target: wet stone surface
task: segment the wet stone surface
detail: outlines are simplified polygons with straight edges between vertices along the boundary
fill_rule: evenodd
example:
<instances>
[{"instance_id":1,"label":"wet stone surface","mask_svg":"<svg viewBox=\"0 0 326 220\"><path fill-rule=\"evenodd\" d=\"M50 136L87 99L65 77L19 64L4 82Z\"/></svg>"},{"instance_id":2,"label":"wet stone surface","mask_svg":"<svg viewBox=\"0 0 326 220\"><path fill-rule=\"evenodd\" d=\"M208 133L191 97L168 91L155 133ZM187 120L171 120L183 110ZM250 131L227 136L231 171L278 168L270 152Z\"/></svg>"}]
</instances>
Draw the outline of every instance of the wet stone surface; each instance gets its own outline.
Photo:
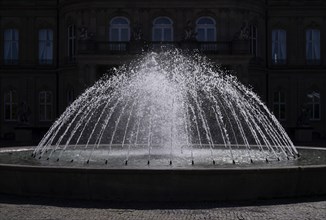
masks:
<instances>
[{"instance_id":1,"label":"wet stone surface","mask_svg":"<svg viewBox=\"0 0 326 220\"><path fill-rule=\"evenodd\" d=\"M248 202L244 202L235 204L219 203L112 203L104 201L91 201L69 200L20 197L0 195L0 219L5 220L9 219L14 220L32 220L49 219L53 220L70 219L74 220L89 219L95 220L100 219L197 219L235 219L239 220L252 219L280 219L284 220L295 219L326 219L326 197L309 199L275 200Z\"/></svg>"}]
</instances>

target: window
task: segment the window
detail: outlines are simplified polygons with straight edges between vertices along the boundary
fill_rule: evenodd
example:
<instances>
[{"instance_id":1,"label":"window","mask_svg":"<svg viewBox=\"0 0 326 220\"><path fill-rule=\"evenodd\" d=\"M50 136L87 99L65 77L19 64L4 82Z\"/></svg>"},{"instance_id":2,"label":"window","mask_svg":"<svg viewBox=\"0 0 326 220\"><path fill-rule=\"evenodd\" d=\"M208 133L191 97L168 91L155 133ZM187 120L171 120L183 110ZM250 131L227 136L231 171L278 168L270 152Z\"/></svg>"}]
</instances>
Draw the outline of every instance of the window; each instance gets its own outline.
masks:
<instances>
[{"instance_id":1,"label":"window","mask_svg":"<svg viewBox=\"0 0 326 220\"><path fill-rule=\"evenodd\" d=\"M74 100L74 89L71 88L67 90L67 106L69 106Z\"/></svg>"},{"instance_id":2,"label":"window","mask_svg":"<svg viewBox=\"0 0 326 220\"><path fill-rule=\"evenodd\" d=\"M273 106L273 112L276 117L280 120L285 120L286 118L286 104L285 93L281 91L278 91L274 93Z\"/></svg>"},{"instance_id":3,"label":"window","mask_svg":"<svg viewBox=\"0 0 326 220\"><path fill-rule=\"evenodd\" d=\"M41 29L43 30L39 30L39 63L42 64L52 64L53 62L53 31L50 29Z\"/></svg>"},{"instance_id":4,"label":"window","mask_svg":"<svg viewBox=\"0 0 326 220\"><path fill-rule=\"evenodd\" d=\"M272 31L272 63L275 64L285 64L286 62L287 57L286 50L286 32L285 30L277 29Z\"/></svg>"},{"instance_id":5,"label":"window","mask_svg":"<svg viewBox=\"0 0 326 220\"><path fill-rule=\"evenodd\" d=\"M196 22L196 29L197 37L196 35L197 41L201 42L200 45L200 50L203 51L216 51L217 49L217 44L215 43L216 39L216 23L214 19L209 17L200 17Z\"/></svg>"},{"instance_id":6,"label":"window","mask_svg":"<svg viewBox=\"0 0 326 220\"><path fill-rule=\"evenodd\" d=\"M257 54L257 26L253 25L250 25L250 39L249 37L250 43L250 54L254 55L255 57Z\"/></svg>"},{"instance_id":7,"label":"window","mask_svg":"<svg viewBox=\"0 0 326 220\"><path fill-rule=\"evenodd\" d=\"M75 25L72 25L68 26L68 56L69 62L74 62L76 53L76 29Z\"/></svg>"},{"instance_id":8,"label":"window","mask_svg":"<svg viewBox=\"0 0 326 220\"><path fill-rule=\"evenodd\" d=\"M127 43L130 39L130 23L128 19L124 17L116 17L112 19L110 23L110 39L111 43L110 44L110 48L111 50L124 51L127 49ZM119 43L119 42L123 42L124 43Z\"/></svg>"},{"instance_id":9,"label":"window","mask_svg":"<svg viewBox=\"0 0 326 220\"><path fill-rule=\"evenodd\" d=\"M52 120L52 92L48 91L41 91L39 94L39 116L40 121L48 121Z\"/></svg>"},{"instance_id":10,"label":"window","mask_svg":"<svg viewBox=\"0 0 326 220\"><path fill-rule=\"evenodd\" d=\"M155 19L153 23L152 40L158 42L165 42L165 41L169 42L173 41L173 23L171 19L167 17L159 17Z\"/></svg>"},{"instance_id":11,"label":"window","mask_svg":"<svg viewBox=\"0 0 326 220\"><path fill-rule=\"evenodd\" d=\"M310 118L310 120L319 120L320 118L320 93L316 92L317 91L313 91L307 94L307 96L308 101L307 102L307 106Z\"/></svg>"},{"instance_id":12,"label":"window","mask_svg":"<svg viewBox=\"0 0 326 220\"><path fill-rule=\"evenodd\" d=\"M7 64L16 64L18 63L19 45L19 33L17 29L6 29L4 32L4 63Z\"/></svg>"},{"instance_id":13,"label":"window","mask_svg":"<svg viewBox=\"0 0 326 220\"><path fill-rule=\"evenodd\" d=\"M197 20L196 24L197 40L201 42L212 42L216 41L216 23L214 19L209 17L202 17Z\"/></svg>"},{"instance_id":14,"label":"window","mask_svg":"<svg viewBox=\"0 0 326 220\"><path fill-rule=\"evenodd\" d=\"M12 90L4 94L4 120L7 121L16 121L18 117L18 110L17 95L16 91Z\"/></svg>"},{"instance_id":15,"label":"window","mask_svg":"<svg viewBox=\"0 0 326 220\"><path fill-rule=\"evenodd\" d=\"M309 29L307 30L306 31L306 59L308 64L320 64L320 30L314 29Z\"/></svg>"}]
</instances>

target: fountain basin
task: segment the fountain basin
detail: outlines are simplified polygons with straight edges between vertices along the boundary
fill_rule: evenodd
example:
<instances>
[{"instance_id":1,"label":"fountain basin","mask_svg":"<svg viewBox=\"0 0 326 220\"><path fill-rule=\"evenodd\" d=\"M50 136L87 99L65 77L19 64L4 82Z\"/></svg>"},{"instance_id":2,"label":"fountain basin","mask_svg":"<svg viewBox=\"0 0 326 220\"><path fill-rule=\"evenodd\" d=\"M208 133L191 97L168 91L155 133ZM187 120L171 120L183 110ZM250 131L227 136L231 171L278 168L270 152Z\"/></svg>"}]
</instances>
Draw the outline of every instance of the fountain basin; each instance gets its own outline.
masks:
<instances>
[{"instance_id":1,"label":"fountain basin","mask_svg":"<svg viewBox=\"0 0 326 220\"><path fill-rule=\"evenodd\" d=\"M316 163L297 165L291 164L287 166L265 166L257 165L241 167L230 167L219 168L219 166L203 167L190 166L185 168L170 167L140 168L126 167L122 169L115 168L86 166L82 167L21 165L17 164L4 164L0 162L0 193L7 194L86 199L95 199L117 201L214 201L268 199L275 198L326 195L326 167L325 158L326 149L318 148L297 148L304 159L306 151L318 157L324 157ZM8 154L8 149L2 148L0 152Z\"/></svg>"}]
</instances>

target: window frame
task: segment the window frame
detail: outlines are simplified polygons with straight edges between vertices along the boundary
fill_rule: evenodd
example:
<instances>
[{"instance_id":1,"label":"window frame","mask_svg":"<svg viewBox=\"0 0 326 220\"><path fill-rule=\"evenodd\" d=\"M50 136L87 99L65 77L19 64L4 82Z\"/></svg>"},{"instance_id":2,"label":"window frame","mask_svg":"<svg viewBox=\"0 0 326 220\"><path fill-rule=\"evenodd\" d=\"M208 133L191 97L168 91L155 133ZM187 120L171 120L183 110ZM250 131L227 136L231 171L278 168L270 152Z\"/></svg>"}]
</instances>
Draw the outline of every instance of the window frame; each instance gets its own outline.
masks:
<instances>
[{"instance_id":1,"label":"window frame","mask_svg":"<svg viewBox=\"0 0 326 220\"><path fill-rule=\"evenodd\" d=\"M257 57L258 45L258 30L257 25L250 25L249 28L250 33L249 38L250 43L249 44L249 50L250 54L255 55L253 56Z\"/></svg>"},{"instance_id":2,"label":"window frame","mask_svg":"<svg viewBox=\"0 0 326 220\"><path fill-rule=\"evenodd\" d=\"M38 49L39 53L39 64L44 65L49 65L53 64L54 59L54 53L53 55L54 49L54 33L53 29L49 28L39 29L39 48ZM40 55L42 55L41 50L41 45L44 44L45 44L45 57L47 59L42 59L40 58L45 58ZM42 31L45 31L46 39L41 39L41 35ZM50 44L50 46L46 46L49 44ZM48 51L49 49L50 51L50 52ZM50 57L47 57L48 56Z\"/></svg>"},{"instance_id":3,"label":"window frame","mask_svg":"<svg viewBox=\"0 0 326 220\"><path fill-rule=\"evenodd\" d=\"M43 90L39 92L39 121L44 122L52 121L53 117L53 95L52 91L47 90ZM49 94L51 98L52 99L48 102L47 98L47 94ZM50 117L51 118L47 118L48 112L49 109L51 114ZM44 93L44 102L41 102L41 97ZM42 114L41 111L42 107L44 111L43 115Z\"/></svg>"},{"instance_id":4,"label":"window frame","mask_svg":"<svg viewBox=\"0 0 326 220\"><path fill-rule=\"evenodd\" d=\"M306 63L308 64L317 65L321 64L321 30L316 28L309 28L305 30L306 36L306 44L305 53ZM312 52L312 57L308 57L309 55L309 48L310 46L312 51L316 50L316 46L318 50L318 55ZM309 38L308 35L310 36L309 32L311 32L311 35L312 39L307 39ZM316 37L316 33L318 33L318 40L314 39ZM318 57L315 56L319 56L319 60ZM315 32L315 36L314 34Z\"/></svg>"},{"instance_id":5,"label":"window frame","mask_svg":"<svg viewBox=\"0 0 326 220\"><path fill-rule=\"evenodd\" d=\"M319 91L314 90L312 91L307 93L308 101L307 99L306 105L307 105L309 110L312 110L311 114L309 114L309 120L312 121L320 121L321 119L321 97L320 97L321 95ZM317 103L314 94L311 99L309 96L315 93L319 95L318 101ZM318 113L319 117L317 118L315 117L315 113L316 105L318 105ZM310 105L311 107L311 108L309 107Z\"/></svg>"},{"instance_id":6,"label":"window frame","mask_svg":"<svg viewBox=\"0 0 326 220\"><path fill-rule=\"evenodd\" d=\"M275 91L273 95L273 113L278 120L282 121L286 121L286 93L282 90L277 90L279 91ZM283 105L284 107L284 117L282 117L282 112L281 114L282 108ZM282 101L281 95L283 94L284 96L284 101ZM278 113L277 115L275 111L275 107L277 107ZM277 97L277 99L275 102L275 97ZM277 96L274 95L278 94L277 95Z\"/></svg>"},{"instance_id":7,"label":"window frame","mask_svg":"<svg viewBox=\"0 0 326 220\"><path fill-rule=\"evenodd\" d=\"M74 61L76 57L76 25L74 24L69 24L67 28L67 54L69 61Z\"/></svg>"},{"instance_id":8,"label":"window frame","mask_svg":"<svg viewBox=\"0 0 326 220\"><path fill-rule=\"evenodd\" d=\"M4 42L3 47L3 58L4 64L8 65L9 64L18 64L19 60L19 40L20 34L18 29L16 28L8 28L6 29L5 29L3 33L4 33L3 38ZM13 54L14 48L13 50L15 44L16 46L16 58ZM9 50L10 54L7 58L7 52L6 50L9 46L10 49ZM8 39L5 38L9 35L8 34L10 35L10 38ZM16 37L18 39L13 39ZM9 31L10 33L8 33Z\"/></svg>"},{"instance_id":9,"label":"window frame","mask_svg":"<svg viewBox=\"0 0 326 220\"><path fill-rule=\"evenodd\" d=\"M272 32L272 41L271 48L271 60L273 65L283 65L287 63L287 31L284 29L273 29ZM284 53L282 59L275 58L275 55L279 55L280 52L281 54L283 49L284 50L283 53ZM277 39L274 39L274 34L276 31ZM274 48L277 48L277 54L275 53ZM283 40L279 40L282 39L284 39ZM284 42L282 41L284 40ZM283 47L284 45L284 49Z\"/></svg>"},{"instance_id":10,"label":"window frame","mask_svg":"<svg viewBox=\"0 0 326 220\"><path fill-rule=\"evenodd\" d=\"M4 121L8 122L13 121L18 121L18 100L14 100L14 99L18 99L17 96L17 91L15 90L9 90L8 92L4 93ZM9 107L9 118L6 118L7 113L6 108L8 105ZM16 116L15 118L13 112L14 108L14 106L16 111ZM6 97L9 93L9 102L6 101L7 98Z\"/></svg>"}]
</instances>

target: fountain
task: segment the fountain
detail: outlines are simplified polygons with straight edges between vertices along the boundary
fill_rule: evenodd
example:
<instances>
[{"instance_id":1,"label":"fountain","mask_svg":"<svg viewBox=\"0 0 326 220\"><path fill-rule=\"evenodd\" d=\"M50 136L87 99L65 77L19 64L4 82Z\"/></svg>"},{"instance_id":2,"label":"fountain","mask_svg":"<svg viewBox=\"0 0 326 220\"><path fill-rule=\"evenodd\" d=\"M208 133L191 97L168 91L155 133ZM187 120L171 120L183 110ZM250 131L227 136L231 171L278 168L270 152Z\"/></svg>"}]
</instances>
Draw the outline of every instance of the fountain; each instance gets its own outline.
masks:
<instances>
[{"instance_id":1,"label":"fountain","mask_svg":"<svg viewBox=\"0 0 326 220\"><path fill-rule=\"evenodd\" d=\"M18 156L18 165L0 166L0 174L8 178L7 184L0 184L0 189L5 189L15 193L27 194L69 196L73 197L118 200L217 200L262 198L326 193L325 185L305 183L302 178L308 176L311 181L320 176L311 176L311 172L302 171L302 166L314 166L310 164L300 164L300 154L278 121L254 92L243 85L233 76L222 71L198 54L188 57L178 50L156 53L152 52L144 55L136 61L117 69L111 77L105 76L88 89L65 110L34 149L3 150L0 154L0 163L16 163L12 155ZM313 170L318 173L326 171L324 165ZM326 156L325 151L319 150L319 154ZM320 183L325 183L326 179L322 178ZM287 190L279 190L282 185ZM9 171L14 170L18 177Z\"/></svg>"}]
</instances>

